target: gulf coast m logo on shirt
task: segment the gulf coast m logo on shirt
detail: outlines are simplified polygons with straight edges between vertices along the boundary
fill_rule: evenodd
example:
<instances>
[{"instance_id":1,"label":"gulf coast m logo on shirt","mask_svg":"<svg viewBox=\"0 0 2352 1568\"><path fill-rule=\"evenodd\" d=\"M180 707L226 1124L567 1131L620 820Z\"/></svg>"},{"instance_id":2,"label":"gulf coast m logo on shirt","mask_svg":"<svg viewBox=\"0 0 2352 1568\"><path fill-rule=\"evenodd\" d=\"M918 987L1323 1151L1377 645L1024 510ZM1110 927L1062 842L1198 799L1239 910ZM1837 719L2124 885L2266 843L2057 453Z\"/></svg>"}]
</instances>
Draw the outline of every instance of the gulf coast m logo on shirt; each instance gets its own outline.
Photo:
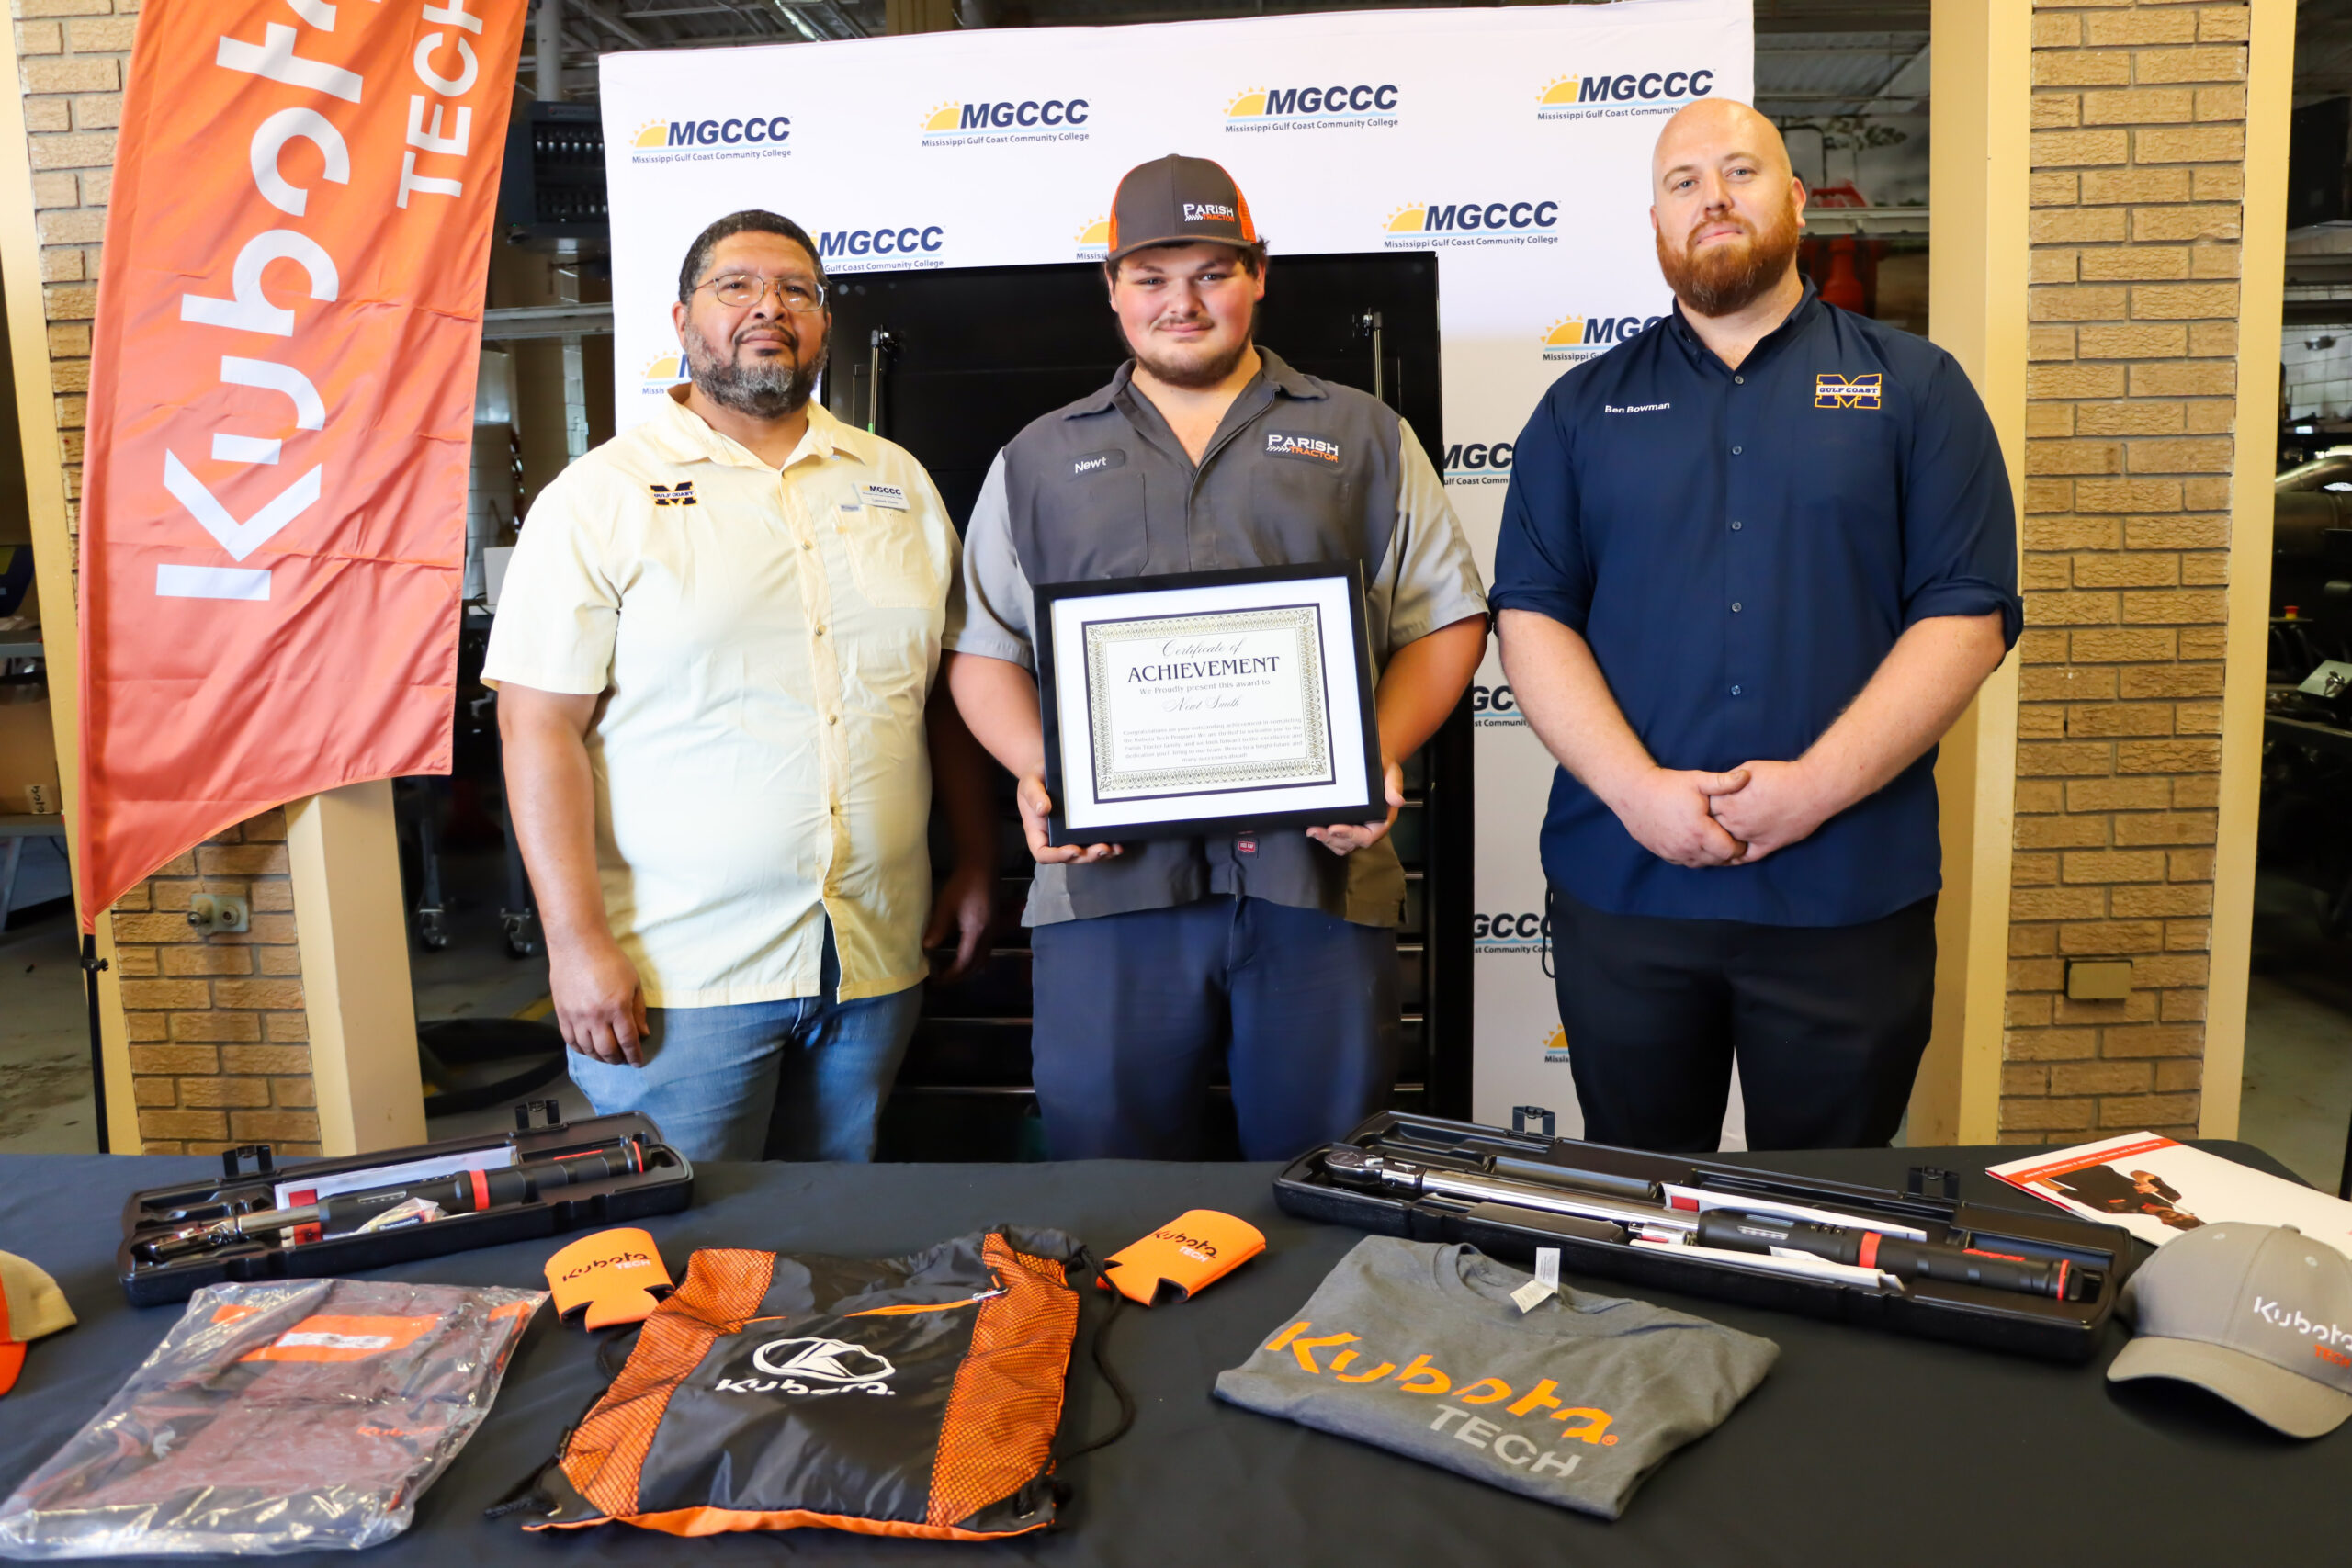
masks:
<instances>
[{"instance_id":1,"label":"gulf coast m logo on shirt","mask_svg":"<svg viewBox=\"0 0 2352 1568\"><path fill-rule=\"evenodd\" d=\"M695 493L693 480L684 480L673 485L650 482L650 487L654 506L684 506L699 504Z\"/></svg>"},{"instance_id":2,"label":"gulf coast m logo on shirt","mask_svg":"<svg viewBox=\"0 0 2352 1568\"><path fill-rule=\"evenodd\" d=\"M1816 378L1814 402L1815 408L1876 411L1882 409L1883 374L1871 373L1850 377L1837 373L1819 373Z\"/></svg>"},{"instance_id":3,"label":"gulf coast m logo on shirt","mask_svg":"<svg viewBox=\"0 0 2352 1568\"><path fill-rule=\"evenodd\" d=\"M1546 1419L1564 1424L1561 1431L1544 1434L1547 1442L1570 1440L1595 1447L1615 1447L1619 1436L1610 1431L1614 1417L1603 1408L1568 1406L1554 1380L1541 1378L1523 1394L1498 1377L1485 1376L1459 1386L1423 1352L1401 1369L1393 1361L1382 1360L1363 1371L1356 1370L1362 1337L1345 1331L1314 1334L1311 1321L1302 1319L1285 1327L1261 1348L1270 1353L1288 1349L1305 1373L1353 1384L1386 1383L1392 1392L1428 1396L1450 1395L1454 1404L1436 1404L1430 1430L1446 1432L1451 1422L1462 1422L1450 1435L1529 1473L1567 1475L1584 1456L1550 1449L1458 1406L1502 1407L1498 1413L1527 1420L1544 1411ZM1327 1359L1317 1359L1317 1351L1330 1351Z\"/></svg>"}]
</instances>

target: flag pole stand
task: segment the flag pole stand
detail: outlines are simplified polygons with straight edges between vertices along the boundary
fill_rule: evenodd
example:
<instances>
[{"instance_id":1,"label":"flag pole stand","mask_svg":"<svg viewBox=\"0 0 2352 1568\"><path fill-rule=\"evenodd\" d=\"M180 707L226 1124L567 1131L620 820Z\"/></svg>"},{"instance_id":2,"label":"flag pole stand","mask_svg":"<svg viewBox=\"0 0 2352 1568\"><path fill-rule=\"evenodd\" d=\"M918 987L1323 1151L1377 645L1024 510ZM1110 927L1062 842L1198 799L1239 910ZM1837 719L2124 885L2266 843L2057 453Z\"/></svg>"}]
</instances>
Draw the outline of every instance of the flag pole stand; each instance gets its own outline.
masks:
<instances>
[{"instance_id":1,"label":"flag pole stand","mask_svg":"<svg viewBox=\"0 0 2352 1568\"><path fill-rule=\"evenodd\" d=\"M97 1153L111 1153L97 976L108 967L108 962L97 956L95 934L84 935L80 964L85 973L93 1095L96 1125Z\"/></svg>"}]
</instances>

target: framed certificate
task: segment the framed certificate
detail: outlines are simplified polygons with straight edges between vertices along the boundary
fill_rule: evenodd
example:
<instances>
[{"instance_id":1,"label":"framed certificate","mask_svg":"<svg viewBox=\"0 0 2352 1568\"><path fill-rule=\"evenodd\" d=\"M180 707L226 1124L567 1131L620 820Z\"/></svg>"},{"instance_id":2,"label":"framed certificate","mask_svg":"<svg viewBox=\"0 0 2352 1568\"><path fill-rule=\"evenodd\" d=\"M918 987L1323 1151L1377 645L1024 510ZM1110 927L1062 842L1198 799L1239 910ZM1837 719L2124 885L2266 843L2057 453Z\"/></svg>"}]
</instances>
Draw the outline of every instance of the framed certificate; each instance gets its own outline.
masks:
<instances>
[{"instance_id":1,"label":"framed certificate","mask_svg":"<svg viewBox=\"0 0 2352 1568\"><path fill-rule=\"evenodd\" d=\"M1048 584L1035 589L1036 643L1053 844L1091 843L1238 830L1377 821L1385 816L1362 569L1350 562Z\"/></svg>"}]
</instances>

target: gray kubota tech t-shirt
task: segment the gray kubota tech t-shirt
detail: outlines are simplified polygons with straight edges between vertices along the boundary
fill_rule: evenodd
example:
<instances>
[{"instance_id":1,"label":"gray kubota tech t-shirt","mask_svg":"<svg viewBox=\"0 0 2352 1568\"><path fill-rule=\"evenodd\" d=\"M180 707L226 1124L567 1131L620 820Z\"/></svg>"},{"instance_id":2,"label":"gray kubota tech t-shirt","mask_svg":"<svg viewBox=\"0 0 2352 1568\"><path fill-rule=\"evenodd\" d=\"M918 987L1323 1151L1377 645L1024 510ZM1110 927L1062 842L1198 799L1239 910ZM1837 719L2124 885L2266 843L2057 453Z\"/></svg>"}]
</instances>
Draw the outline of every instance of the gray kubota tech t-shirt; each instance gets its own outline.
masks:
<instances>
[{"instance_id":1,"label":"gray kubota tech t-shirt","mask_svg":"<svg viewBox=\"0 0 2352 1568\"><path fill-rule=\"evenodd\" d=\"M1562 1290L1523 1315L1510 1298L1532 1276L1490 1259L1471 1246L1367 1237L1326 1277L1306 1304L1241 1366L1220 1374L1215 1393L1229 1403L1394 1450L1522 1495L1614 1519L1640 1482L1679 1448L1714 1428L1763 1378L1780 1351L1773 1342L1639 1301Z\"/></svg>"}]
</instances>

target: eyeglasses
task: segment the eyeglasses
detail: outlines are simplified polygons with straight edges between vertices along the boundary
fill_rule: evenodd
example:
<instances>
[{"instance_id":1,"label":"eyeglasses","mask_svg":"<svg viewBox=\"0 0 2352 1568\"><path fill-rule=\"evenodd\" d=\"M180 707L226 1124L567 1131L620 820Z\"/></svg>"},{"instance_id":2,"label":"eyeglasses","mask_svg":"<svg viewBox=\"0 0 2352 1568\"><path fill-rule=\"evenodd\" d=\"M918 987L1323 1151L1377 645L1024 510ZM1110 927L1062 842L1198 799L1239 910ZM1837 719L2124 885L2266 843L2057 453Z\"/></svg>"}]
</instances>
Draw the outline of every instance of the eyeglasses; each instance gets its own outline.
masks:
<instances>
[{"instance_id":1,"label":"eyeglasses","mask_svg":"<svg viewBox=\"0 0 2352 1568\"><path fill-rule=\"evenodd\" d=\"M730 308L744 308L758 304L773 290L785 310L797 313L815 312L823 310L827 292L823 285L800 277L768 278L753 273L731 273L714 277L695 287L711 288L718 304Z\"/></svg>"}]
</instances>

